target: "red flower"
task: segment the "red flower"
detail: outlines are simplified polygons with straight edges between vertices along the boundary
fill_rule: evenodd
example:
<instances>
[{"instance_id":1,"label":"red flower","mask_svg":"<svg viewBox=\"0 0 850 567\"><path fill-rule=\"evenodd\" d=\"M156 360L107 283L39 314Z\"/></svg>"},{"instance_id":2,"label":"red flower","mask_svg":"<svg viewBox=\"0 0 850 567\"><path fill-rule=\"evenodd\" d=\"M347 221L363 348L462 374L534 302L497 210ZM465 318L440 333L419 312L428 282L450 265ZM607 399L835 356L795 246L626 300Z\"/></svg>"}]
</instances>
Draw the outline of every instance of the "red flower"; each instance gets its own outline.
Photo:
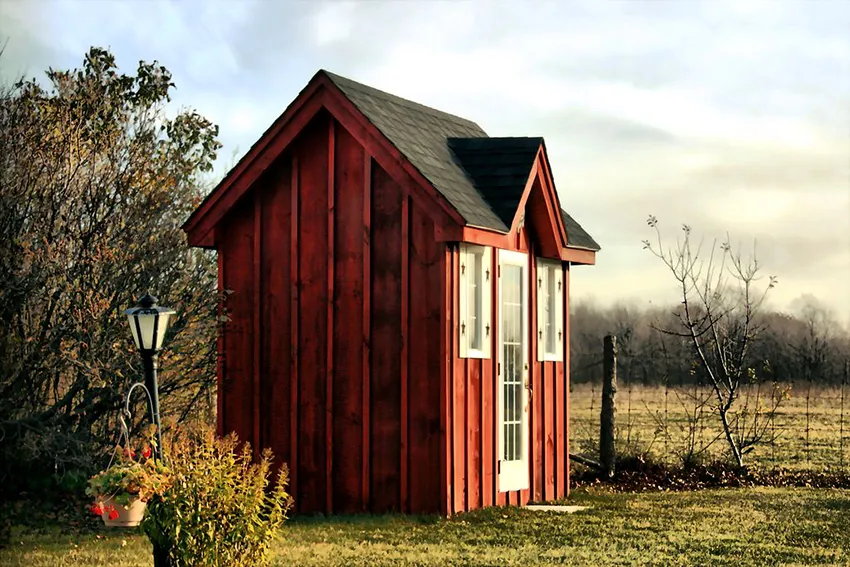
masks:
<instances>
[{"instance_id":1,"label":"red flower","mask_svg":"<svg viewBox=\"0 0 850 567\"><path fill-rule=\"evenodd\" d=\"M114 520L118 519L119 515L118 511L113 507L111 507L111 511L110 511L108 516L109 520Z\"/></svg>"},{"instance_id":2,"label":"red flower","mask_svg":"<svg viewBox=\"0 0 850 567\"><path fill-rule=\"evenodd\" d=\"M148 458L150 458L152 452L150 446L146 446L142 453L142 456L147 459Z\"/></svg>"},{"instance_id":3,"label":"red flower","mask_svg":"<svg viewBox=\"0 0 850 567\"><path fill-rule=\"evenodd\" d=\"M125 455L131 459L135 457L135 450L134 452L131 448L127 448L126 450L125 448Z\"/></svg>"},{"instance_id":4,"label":"red flower","mask_svg":"<svg viewBox=\"0 0 850 567\"><path fill-rule=\"evenodd\" d=\"M104 511L100 503L96 502L91 505L90 510L94 515L101 515L105 512Z\"/></svg>"}]
</instances>

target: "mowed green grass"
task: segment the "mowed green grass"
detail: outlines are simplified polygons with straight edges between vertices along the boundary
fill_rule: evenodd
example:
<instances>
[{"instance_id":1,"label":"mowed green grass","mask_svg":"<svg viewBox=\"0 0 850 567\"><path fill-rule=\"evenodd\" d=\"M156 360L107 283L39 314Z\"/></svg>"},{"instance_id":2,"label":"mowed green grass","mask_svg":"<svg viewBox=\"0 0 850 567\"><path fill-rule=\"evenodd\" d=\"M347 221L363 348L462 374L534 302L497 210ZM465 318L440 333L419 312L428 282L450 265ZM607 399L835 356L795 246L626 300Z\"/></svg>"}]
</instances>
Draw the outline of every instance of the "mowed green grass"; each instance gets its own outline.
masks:
<instances>
[{"instance_id":1,"label":"mowed green grass","mask_svg":"<svg viewBox=\"0 0 850 567\"><path fill-rule=\"evenodd\" d=\"M584 492L572 495L569 503L590 506L588 510L569 515L505 508L482 510L445 520L396 516L299 519L289 522L274 545L274 565L342 566L389 565L634 565L850 565L850 491L833 489L756 489L709 490L689 493L595 494ZM15 533L12 548L0 552L0 565L35 567L94 566L136 567L153 565L145 539L137 533L115 533L104 529L102 533L79 536Z\"/></svg>"},{"instance_id":2,"label":"mowed green grass","mask_svg":"<svg viewBox=\"0 0 850 567\"><path fill-rule=\"evenodd\" d=\"M791 383L790 398L783 402L774 419L766 421L768 435L776 434L777 439L773 443L765 442L748 455L748 462L762 467L820 471L825 470L850 469L850 388L809 386L806 382ZM676 451L686 449L690 432L687 415L694 413L694 395L706 395L709 390L695 391L693 387L651 387L621 383L618 388L616 408L617 441L619 450L634 454L646 451L658 460L674 463ZM598 454L600 387L583 384L572 387L570 401L571 451L593 455ZM707 445L721 433L717 416L706 407L694 432L698 445ZM748 389L750 407L755 408L757 401L764 405L770 403L770 386ZM707 450L711 458L724 458L725 440L720 438Z\"/></svg>"}]
</instances>

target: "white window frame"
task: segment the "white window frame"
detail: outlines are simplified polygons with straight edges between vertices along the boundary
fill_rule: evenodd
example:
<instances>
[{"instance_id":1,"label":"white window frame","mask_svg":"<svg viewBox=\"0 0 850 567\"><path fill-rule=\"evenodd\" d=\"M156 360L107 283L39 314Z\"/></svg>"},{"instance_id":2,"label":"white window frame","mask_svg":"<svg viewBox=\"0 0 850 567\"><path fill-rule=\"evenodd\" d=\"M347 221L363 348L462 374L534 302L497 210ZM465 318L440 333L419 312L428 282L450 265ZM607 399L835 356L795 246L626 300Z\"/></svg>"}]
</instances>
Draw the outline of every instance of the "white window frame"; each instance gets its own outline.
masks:
<instances>
[{"instance_id":1,"label":"white window frame","mask_svg":"<svg viewBox=\"0 0 850 567\"><path fill-rule=\"evenodd\" d=\"M536 258L536 267L537 333L537 361L553 361L560 362L564 360L564 339L565 335L563 307L566 288L564 281L564 270L560 261ZM547 313L552 316L547 318Z\"/></svg>"},{"instance_id":2,"label":"white window frame","mask_svg":"<svg viewBox=\"0 0 850 567\"><path fill-rule=\"evenodd\" d=\"M472 358L489 359L491 355L491 345L494 332L491 321L492 307L492 289L494 278L492 266L492 248L462 243L460 247L459 276L459 321L458 328L459 354L461 358ZM477 290L478 310L470 298L473 290ZM478 344L473 344L473 336L478 338Z\"/></svg>"}]
</instances>

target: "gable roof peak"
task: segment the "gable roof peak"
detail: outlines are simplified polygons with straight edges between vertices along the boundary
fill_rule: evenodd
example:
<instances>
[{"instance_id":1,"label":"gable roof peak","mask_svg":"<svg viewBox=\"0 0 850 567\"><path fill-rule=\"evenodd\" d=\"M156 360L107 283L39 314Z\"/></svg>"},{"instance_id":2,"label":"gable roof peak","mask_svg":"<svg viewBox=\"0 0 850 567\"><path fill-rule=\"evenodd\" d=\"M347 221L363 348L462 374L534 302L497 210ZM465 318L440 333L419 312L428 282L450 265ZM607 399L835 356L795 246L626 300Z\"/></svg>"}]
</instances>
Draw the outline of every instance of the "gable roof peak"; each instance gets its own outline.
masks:
<instances>
[{"instance_id":1,"label":"gable roof peak","mask_svg":"<svg viewBox=\"0 0 850 567\"><path fill-rule=\"evenodd\" d=\"M297 97L239 161L182 226L198 245L210 246L210 229L255 181L273 157L259 160L261 154L271 151L280 152L297 134L295 118L301 112L300 127L331 100L343 103L361 116L356 119L368 121L383 139L382 144L389 144L416 172L421 181L430 184L443 199L440 204L457 221L471 226L507 233L539 150L546 147L542 137L491 137L475 122L386 92L320 68ZM273 151L270 144L279 136L288 141L277 143ZM324 91L319 98L312 98L318 91Z\"/></svg>"}]
</instances>

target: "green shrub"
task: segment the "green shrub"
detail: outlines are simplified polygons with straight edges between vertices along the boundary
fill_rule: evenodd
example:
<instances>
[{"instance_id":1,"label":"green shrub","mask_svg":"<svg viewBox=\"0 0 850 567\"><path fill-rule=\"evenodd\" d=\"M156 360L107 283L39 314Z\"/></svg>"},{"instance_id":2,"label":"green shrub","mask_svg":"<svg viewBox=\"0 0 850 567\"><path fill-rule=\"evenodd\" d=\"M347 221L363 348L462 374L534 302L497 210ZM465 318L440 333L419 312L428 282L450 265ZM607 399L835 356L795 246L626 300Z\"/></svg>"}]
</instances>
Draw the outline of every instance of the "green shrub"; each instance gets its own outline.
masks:
<instances>
[{"instance_id":1,"label":"green shrub","mask_svg":"<svg viewBox=\"0 0 850 567\"><path fill-rule=\"evenodd\" d=\"M164 494L149 501L143 528L154 546L154 552L168 556L168 563L173 566L267 565L269 545L286 518L291 502L286 490L288 470L282 465L271 487L272 455L269 449L264 450L260 462L252 463L252 450L247 443L241 445L234 433L222 440L209 428L176 430L165 446L165 456L172 474L172 485Z\"/></svg>"}]
</instances>

